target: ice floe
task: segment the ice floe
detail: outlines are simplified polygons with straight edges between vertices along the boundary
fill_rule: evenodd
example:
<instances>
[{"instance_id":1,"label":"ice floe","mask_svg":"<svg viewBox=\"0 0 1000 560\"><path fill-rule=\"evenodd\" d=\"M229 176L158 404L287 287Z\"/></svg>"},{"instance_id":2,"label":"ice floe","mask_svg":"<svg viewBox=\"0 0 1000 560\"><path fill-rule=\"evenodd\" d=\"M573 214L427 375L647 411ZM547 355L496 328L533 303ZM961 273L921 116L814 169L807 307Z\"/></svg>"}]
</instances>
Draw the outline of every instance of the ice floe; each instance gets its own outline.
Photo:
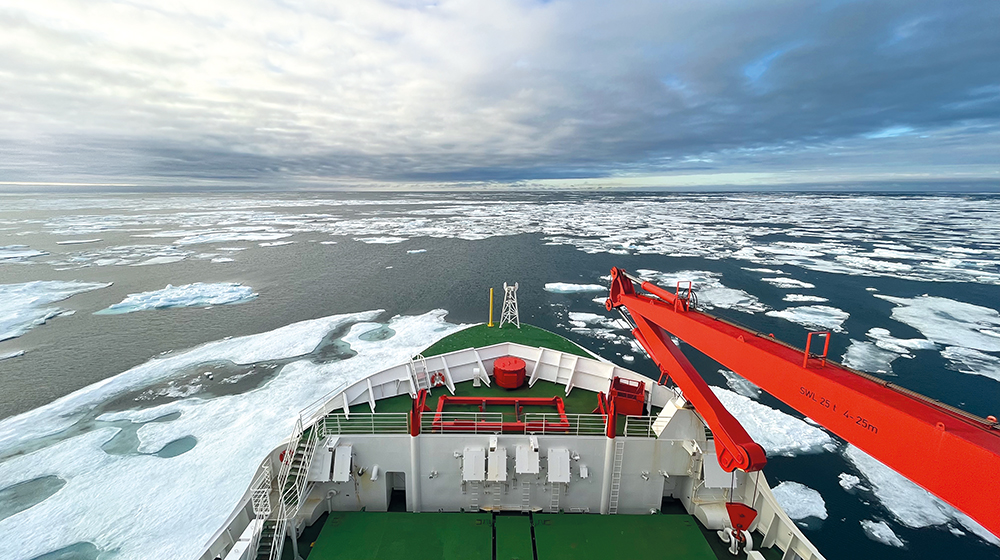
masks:
<instances>
[{"instance_id":1,"label":"ice floe","mask_svg":"<svg viewBox=\"0 0 1000 560\"><path fill-rule=\"evenodd\" d=\"M122 560L195 558L244 493L261 459L291 433L298 411L323 394L367 374L404 361L436 340L460 328L445 322L442 310L416 317L395 317L389 322L396 335L384 341L368 342L358 337L373 324L354 325L343 339L358 353L350 359L319 364L304 359L284 366L270 382L247 393L211 398L184 399L153 408L107 414L101 420L147 422L138 429L139 451L153 453L178 440L195 443L187 452L166 459L155 455L111 454L101 448L120 431L116 428L99 428L0 462L0 488L54 474L68 482L59 492L31 508L0 522L0 544L10 560L26 560L85 540ZM144 386L168 376L183 364L218 359L257 360L310 351L331 329L376 317L378 311L307 321L262 334L211 343L183 353L151 361L36 410L0 422L0 447L14 445L38 435L16 427L52 424L41 419L68 417L80 406L93 407L127 386ZM148 422L155 418L178 413L171 421Z\"/></svg>"},{"instance_id":2,"label":"ice floe","mask_svg":"<svg viewBox=\"0 0 1000 560\"><path fill-rule=\"evenodd\" d=\"M0 263L5 262L19 262L31 258L48 254L47 252L31 249L27 246L23 245L11 245L9 246L0 246Z\"/></svg>"},{"instance_id":3,"label":"ice floe","mask_svg":"<svg viewBox=\"0 0 1000 560\"><path fill-rule=\"evenodd\" d=\"M725 379L728 386L734 391L742 396L757 400L759 399L761 392L761 388L757 386L753 383L732 371L727 369L719 369L718 371Z\"/></svg>"},{"instance_id":4,"label":"ice floe","mask_svg":"<svg viewBox=\"0 0 1000 560\"><path fill-rule=\"evenodd\" d=\"M863 372L885 374L892 374L892 368L891 363L901 355L880 348L873 343L851 339L851 343L842 358L842 363L847 366Z\"/></svg>"},{"instance_id":5,"label":"ice floe","mask_svg":"<svg viewBox=\"0 0 1000 560\"><path fill-rule=\"evenodd\" d=\"M740 422L754 440L762 446L768 455L792 456L805 453L814 453L836 448L833 439L824 431L792 416L726 389L716 387L712 388L719 400Z\"/></svg>"},{"instance_id":6,"label":"ice floe","mask_svg":"<svg viewBox=\"0 0 1000 560\"><path fill-rule=\"evenodd\" d=\"M592 292L601 291L607 291L609 287L595 284L577 284L557 282L553 283L546 283L543 290L554 293L562 293L566 294L571 293Z\"/></svg>"},{"instance_id":7,"label":"ice floe","mask_svg":"<svg viewBox=\"0 0 1000 560\"><path fill-rule=\"evenodd\" d=\"M830 301L826 298L812 295L791 293L793 294L786 294L783 298L784 301L791 302L825 302Z\"/></svg>"},{"instance_id":8,"label":"ice floe","mask_svg":"<svg viewBox=\"0 0 1000 560\"><path fill-rule=\"evenodd\" d=\"M696 271L690 270L668 273L645 269L640 269L636 272L645 280L650 281L673 292L676 288L678 282L685 282L681 286L682 290L688 281L692 282L692 286L696 294L699 305L710 309L714 307L737 310L748 313L764 311L769 309L754 296L742 290L727 287L720 280L721 274L707 271Z\"/></svg>"},{"instance_id":9,"label":"ice floe","mask_svg":"<svg viewBox=\"0 0 1000 560\"><path fill-rule=\"evenodd\" d=\"M775 499L789 517L795 520L800 520L813 517L824 521L828 516L825 503L819 492L798 482L786 481L771 489Z\"/></svg>"},{"instance_id":10,"label":"ice floe","mask_svg":"<svg viewBox=\"0 0 1000 560\"><path fill-rule=\"evenodd\" d=\"M257 244L261 247L276 247L290 245L296 242L286 240L284 241L278 241L264 242Z\"/></svg>"},{"instance_id":11,"label":"ice floe","mask_svg":"<svg viewBox=\"0 0 1000 560\"><path fill-rule=\"evenodd\" d=\"M941 356L951 362L950 367L956 371L988 377L1000 382L1000 357L969 348L952 346L941 351Z\"/></svg>"},{"instance_id":12,"label":"ice floe","mask_svg":"<svg viewBox=\"0 0 1000 560\"><path fill-rule=\"evenodd\" d=\"M381 236L356 238L354 239L358 241L369 244L396 244L408 241L408 238L404 237Z\"/></svg>"},{"instance_id":13,"label":"ice floe","mask_svg":"<svg viewBox=\"0 0 1000 560\"><path fill-rule=\"evenodd\" d=\"M48 305L68 298L76 294L108 287L111 283L99 283L68 281L36 281L24 283L0 285L0 341L20 336L35 326L43 324L51 318L71 313L56 307L47 307Z\"/></svg>"},{"instance_id":14,"label":"ice floe","mask_svg":"<svg viewBox=\"0 0 1000 560\"><path fill-rule=\"evenodd\" d=\"M591 313L575 312L569 312L569 323L576 327L585 327L588 325L596 325L614 329L621 328L617 320L608 317L604 315L599 315Z\"/></svg>"},{"instance_id":15,"label":"ice floe","mask_svg":"<svg viewBox=\"0 0 1000 560\"><path fill-rule=\"evenodd\" d=\"M874 541L890 546L900 548L905 547L905 542L898 537L885 521L863 520L860 523L865 534Z\"/></svg>"},{"instance_id":16,"label":"ice floe","mask_svg":"<svg viewBox=\"0 0 1000 560\"><path fill-rule=\"evenodd\" d=\"M256 298L258 294L253 292L253 288L236 283L197 283L177 286L167 285L164 289L154 291L130 294L121 302L97 312L97 314L124 314L148 309L165 308L202 307L213 305L240 303Z\"/></svg>"},{"instance_id":17,"label":"ice floe","mask_svg":"<svg viewBox=\"0 0 1000 560\"><path fill-rule=\"evenodd\" d=\"M989 543L1000 546L1000 540L972 519L936 497L853 445L848 445L843 453L868 482L874 495L896 520L909 528L920 528L939 525L956 524L975 534Z\"/></svg>"},{"instance_id":18,"label":"ice floe","mask_svg":"<svg viewBox=\"0 0 1000 560\"><path fill-rule=\"evenodd\" d=\"M761 280L779 288L788 289L793 289L797 288L806 289L810 289L815 287L815 285L810 283L791 278L779 277L766 277Z\"/></svg>"},{"instance_id":19,"label":"ice floe","mask_svg":"<svg viewBox=\"0 0 1000 560\"><path fill-rule=\"evenodd\" d=\"M859 485L860 481L859 477L846 473L841 473L838 477L838 482L840 486L846 490L852 490Z\"/></svg>"},{"instance_id":20,"label":"ice floe","mask_svg":"<svg viewBox=\"0 0 1000 560\"><path fill-rule=\"evenodd\" d=\"M928 340L947 346L960 346L988 352L1000 351L1000 313L993 309L940 297L924 295L911 298L894 297L882 294L874 294L874 297L889 301L897 306L892 310L891 317L920 331Z\"/></svg>"},{"instance_id":21,"label":"ice floe","mask_svg":"<svg viewBox=\"0 0 1000 560\"><path fill-rule=\"evenodd\" d=\"M230 257L216 257L211 259L212 264L213 263L223 263L234 262L234 259Z\"/></svg>"},{"instance_id":22,"label":"ice floe","mask_svg":"<svg viewBox=\"0 0 1000 560\"><path fill-rule=\"evenodd\" d=\"M213 243L225 243L237 241L263 242L276 240L290 237L292 233L251 231L223 231L221 232L210 232L191 235L185 235L173 242L178 245L187 245ZM172 237L175 235L163 235L168 237Z\"/></svg>"},{"instance_id":23,"label":"ice floe","mask_svg":"<svg viewBox=\"0 0 1000 560\"><path fill-rule=\"evenodd\" d=\"M91 239L76 239L57 241L56 243L59 245L66 245L87 244L99 242L103 239L100 238L95 238Z\"/></svg>"},{"instance_id":24,"label":"ice floe","mask_svg":"<svg viewBox=\"0 0 1000 560\"><path fill-rule=\"evenodd\" d=\"M773 310L765 313L769 316L781 318L811 328L828 329L835 332L843 332L842 325L849 317L849 313L831 306L817 305L813 306L805 306L791 307L784 310Z\"/></svg>"},{"instance_id":25,"label":"ice floe","mask_svg":"<svg viewBox=\"0 0 1000 560\"><path fill-rule=\"evenodd\" d=\"M416 254L428 252L427 251L426 249L416 249L414 250L406 250L407 254Z\"/></svg>"},{"instance_id":26,"label":"ice floe","mask_svg":"<svg viewBox=\"0 0 1000 560\"><path fill-rule=\"evenodd\" d=\"M937 344L929 340L916 338L912 339L902 339L892 336L890 331L886 329L877 327L871 329L866 333L868 337L875 341L875 345L882 349L902 355L909 355L911 350L933 350L937 349Z\"/></svg>"},{"instance_id":27,"label":"ice floe","mask_svg":"<svg viewBox=\"0 0 1000 560\"><path fill-rule=\"evenodd\" d=\"M154 257L144 261L130 265L133 266L143 266L164 264L168 264L178 262L184 260L187 256L179 255L174 256L162 256Z\"/></svg>"},{"instance_id":28,"label":"ice floe","mask_svg":"<svg viewBox=\"0 0 1000 560\"><path fill-rule=\"evenodd\" d=\"M15 351L0 352L0 360L15 358L21 356L25 354L25 350L13 350Z\"/></svg>"}]
</instances>

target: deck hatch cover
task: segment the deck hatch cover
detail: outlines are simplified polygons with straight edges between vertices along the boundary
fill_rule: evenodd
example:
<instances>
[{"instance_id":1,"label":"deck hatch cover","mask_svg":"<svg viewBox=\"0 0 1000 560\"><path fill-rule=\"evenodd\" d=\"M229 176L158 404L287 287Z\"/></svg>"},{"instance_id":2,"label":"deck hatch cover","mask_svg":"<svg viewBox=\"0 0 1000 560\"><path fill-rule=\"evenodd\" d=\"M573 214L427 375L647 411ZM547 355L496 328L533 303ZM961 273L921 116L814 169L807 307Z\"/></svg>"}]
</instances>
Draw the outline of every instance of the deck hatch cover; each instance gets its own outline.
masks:
<instances>
[{"instance_id":1,"label":"deck hatch cover","mask_svg":"<svg viewBox=\"0 0 1000 560\"><path fill-rule=\"evenodd\" d=\"M548 450L548 482L553 483L570 483L570 454L568 450L563 448L556 448Z\"/></svg>"},{"instance_id":2,"label":"deck hatch cover","mask_svg":"<svg viewBox=\"0 0 1000 560\"><path fill-rule=\"evenodd\" d=\"M515 470L516 474L539 474L539 455L538 451L527 445L516 445Z\"/></svg>"},{"instance_id":3,"label":"deck hatch cover","mask_svg":"<svg viewBox=\"0 0 1000 560\"><path fill-rule=\"evenodd\" d=\"M484 447L465 447L463 454L462 470L463 477L463 481L483 481L485 478L485 463L486 455Z\"/></svg>"},{"instance_id":4,"label":"deck hatch cover","mask_svg":"<svg viewBox=\"0 0 1000 560\"><path fill-rule=\"evenodd\" d=\"M346 482L350 480L351 473L352 445L342 445L336 447L334 459L333 476L332 480L335 482Z\"/></svg>"},{"instance_id":5,"label":"deck hatch cover","mask_svg":"<svg viewBox=\"0 0 1000 560\"><path fill-rule=\"evenodd\" d=\"M507 479L507 451L505 447L498 447L494 450L491 450L488 455L488 481L494 481L505 482Z\"/></svg>"}]
</instances>

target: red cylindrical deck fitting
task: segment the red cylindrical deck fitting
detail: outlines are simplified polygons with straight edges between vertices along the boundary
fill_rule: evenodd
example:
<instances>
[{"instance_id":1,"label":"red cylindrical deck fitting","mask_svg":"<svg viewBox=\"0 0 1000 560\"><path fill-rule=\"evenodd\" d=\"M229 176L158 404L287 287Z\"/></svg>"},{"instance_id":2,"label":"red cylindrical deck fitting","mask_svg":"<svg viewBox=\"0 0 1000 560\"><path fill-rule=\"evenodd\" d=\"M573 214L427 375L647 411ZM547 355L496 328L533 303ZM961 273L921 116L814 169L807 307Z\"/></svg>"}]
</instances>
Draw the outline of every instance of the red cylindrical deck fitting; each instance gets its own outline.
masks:
<instances>
[{"instance_id":1,"label":"red cylindrical deck fitting","mask_svg":"<svg viewBox=\"0 0 1000 560\"><path fill-rule=\"evenodd\" d=\"M516 389L523 385L525 380L526 365L523 359L511 356L505 356L495 360L493 367L494 372L494 376L498 385L508 389Z\"/></svg>"}]
</instances>

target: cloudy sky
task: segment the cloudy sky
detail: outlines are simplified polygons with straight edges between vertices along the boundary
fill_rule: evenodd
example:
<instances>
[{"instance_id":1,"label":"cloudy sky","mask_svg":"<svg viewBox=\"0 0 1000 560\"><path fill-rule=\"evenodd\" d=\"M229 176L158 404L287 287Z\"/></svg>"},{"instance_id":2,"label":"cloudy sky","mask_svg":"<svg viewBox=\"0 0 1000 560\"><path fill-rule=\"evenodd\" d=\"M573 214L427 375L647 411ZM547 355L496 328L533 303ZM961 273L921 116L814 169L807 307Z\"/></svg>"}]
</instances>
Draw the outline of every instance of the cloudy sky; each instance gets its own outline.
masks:
<instances>
[{"instance_id":1,"label":"cloudy sky","mask_svg":"<svg viewBox=\"0 0 1000 560\"><path fill-rule=\"evenodd\" d=\"M938 181L1000 183L1000 2L994 0L891 1L807 0L587 1L467 0L426 3L403 0L0 0L0 183L225 184L405 184L491 181L561 185L680 185Z\"/></svg>"}]
</instances>

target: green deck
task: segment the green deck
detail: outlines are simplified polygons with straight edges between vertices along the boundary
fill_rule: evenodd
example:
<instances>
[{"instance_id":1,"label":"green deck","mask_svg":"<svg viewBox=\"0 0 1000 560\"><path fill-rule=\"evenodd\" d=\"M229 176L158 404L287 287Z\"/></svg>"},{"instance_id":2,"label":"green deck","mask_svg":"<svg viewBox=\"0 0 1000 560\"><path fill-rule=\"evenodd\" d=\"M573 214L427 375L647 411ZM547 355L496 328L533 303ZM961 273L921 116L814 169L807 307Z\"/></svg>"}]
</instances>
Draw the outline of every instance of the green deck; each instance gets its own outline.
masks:
<instances>
[{"instance_id":1,"label":"green deck","mask_svg":"<svg viewBox=\"0 0 1000 560\"><path fill-rule=\"evenodd\" d=\"M494 383L488 387L484 384L477 388L473 387L473 381L457 383L455 395L465 397L471 396L486 397L562 397L567 414L591 414L597 406L597 394L583 389L575 388L569 396L565 396L565 386L540 379L530 388L526 385L514 390L499 387ZM412 409L412 400L407 393L398 396L381 399L376 402L376 412L406 412ZM450 394L446 387L439 387L428 397L427 406L433 410L437 410L439 396ZM445 412L478 412L478 406L449 405ZM553 407L525 407L527 413L555 413L557 408ZM487 412L505 412L505 420L514 420L506 417L508 413L513 414L513 407L488 407ZM357 405L357 411L368 412L368 404Z\"/></svg>"},{"instance_id":2,"label":"green deck","mask_svg":"<svg viewBox=\"0 0 1000 560\"><path fill-rule=\"evenodd\" d=\"M494 515L482 513L426 513L332 512L313 546L300 549L311 560L469 559L498 560L603 560L619 558L667 558L681 560L713 560L717 558L694 518L687 515L628 515L606 516L587 514Z\"/></svg>"},{"instance_id":3,"label":"green deck","mask_svg":"<svg viewBox=\"0 0 1000 560\"><path fill-rule=\"evenodd\" d=\"M336 512L332 512L307 557L313 560L382 560L397 559L492 560L492 518L491 514L453 513Z\"/></svg>"},{"instance_id":4,"label":"green deck","mask_svg":"<svg viewBox=\"0 0 1000 560\"><path fill-rule=\"evenodd\" d=\"M459 331L440 340L422 352L425 357L434 356L458 350L483 347L503 342L512 342L534 347L542 347L590 358L592 355L574 343L565 338L545 330L526 324L522 324L520 329L508 326L502 329L481 324Z\"/></svg>"}]
</instances>

